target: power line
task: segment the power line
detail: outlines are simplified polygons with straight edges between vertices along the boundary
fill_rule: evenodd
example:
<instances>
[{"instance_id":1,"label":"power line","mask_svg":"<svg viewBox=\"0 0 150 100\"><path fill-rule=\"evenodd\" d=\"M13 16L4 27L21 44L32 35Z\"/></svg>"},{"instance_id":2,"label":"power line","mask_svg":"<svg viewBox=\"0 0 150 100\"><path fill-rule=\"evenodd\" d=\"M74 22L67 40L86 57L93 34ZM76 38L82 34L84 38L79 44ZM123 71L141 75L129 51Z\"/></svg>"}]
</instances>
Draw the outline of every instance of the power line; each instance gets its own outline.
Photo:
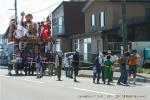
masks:
<instances>
[{"instance_id":1,"label":"power line","mask_svg":"<svg viewBox=\"0 0 150 100\"><path fill-rule=\"evenodd\" d=\"M33 14L41 12L46 10L60 3L60 2L57 3L52 5L46 8L40 10L32 13Z\"/></svg>"}]
</instances>

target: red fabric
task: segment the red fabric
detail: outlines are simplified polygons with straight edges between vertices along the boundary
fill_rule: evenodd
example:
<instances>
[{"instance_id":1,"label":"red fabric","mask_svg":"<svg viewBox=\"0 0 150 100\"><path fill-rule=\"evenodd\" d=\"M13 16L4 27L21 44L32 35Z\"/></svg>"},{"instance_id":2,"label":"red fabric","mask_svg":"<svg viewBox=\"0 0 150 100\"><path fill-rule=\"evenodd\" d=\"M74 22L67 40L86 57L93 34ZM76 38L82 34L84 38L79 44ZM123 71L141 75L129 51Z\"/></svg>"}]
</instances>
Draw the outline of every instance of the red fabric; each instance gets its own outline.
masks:
<instances>
[{"instance_id":1,"label":"red fabric","mask_svg":"<svg viewBox=\"0 0 150 100\"><path fill-rule=\"evenodd\" d=\"M41 27L41 39L43 40L47 39L50 35L50 28L48 23L46 23L42 29Z\"/></svg>"}]
</instances>

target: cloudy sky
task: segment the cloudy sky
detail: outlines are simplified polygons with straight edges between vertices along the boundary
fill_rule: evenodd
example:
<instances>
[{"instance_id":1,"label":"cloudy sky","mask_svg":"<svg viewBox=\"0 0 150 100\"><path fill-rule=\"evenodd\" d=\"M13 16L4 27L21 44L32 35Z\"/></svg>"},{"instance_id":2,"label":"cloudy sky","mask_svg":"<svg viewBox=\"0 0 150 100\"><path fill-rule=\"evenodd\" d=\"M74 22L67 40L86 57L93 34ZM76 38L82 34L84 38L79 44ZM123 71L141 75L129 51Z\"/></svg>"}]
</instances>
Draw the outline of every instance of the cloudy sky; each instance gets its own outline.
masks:
<instances>
[{"instance_id":1,"label":"cloudy sky","mask_svg":"<svg viewBox=\"0 0 150 100\"><path fill-rule=\"evenodd\" d=\"M63 1L71 1L69 0L17 0L18 18L20 21L20 17L21 15L20 14L23 10L26 14L28 13L32 13L34 18L33 17L33 21L40 21L44 20L45 17L50 13ZM12 16L14 16L15 12L14 10L10 10L10 9L14 9L14 1L16 0L0 0L0 34L6 33L5 32L9 24L9 18Z\"/></svg>"}]
</instances>

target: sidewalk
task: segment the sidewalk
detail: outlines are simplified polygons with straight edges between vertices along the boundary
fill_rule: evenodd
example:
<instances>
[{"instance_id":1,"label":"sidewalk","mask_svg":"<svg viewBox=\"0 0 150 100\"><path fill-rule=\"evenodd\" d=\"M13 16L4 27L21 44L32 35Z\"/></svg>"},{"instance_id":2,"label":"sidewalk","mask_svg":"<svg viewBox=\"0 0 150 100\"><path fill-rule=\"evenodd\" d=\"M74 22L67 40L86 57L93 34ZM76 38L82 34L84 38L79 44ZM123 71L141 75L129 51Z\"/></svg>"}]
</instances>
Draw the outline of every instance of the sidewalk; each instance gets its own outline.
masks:
<instances>
[{"instance_id":1,"label":"sidewalk","mask_svg":"<svg viewBox=\"0 0 150 100\"><path fill-rule=\"evenodd\" d=\"M0 65L0 69L7 69L9 67L7 66Z\"/></svg>"},{"instance_id":2,"label":"sidewalk","mask_svg":"<svg viewBox=\"0 0 150 100\"><path fill-rule=\"evenodd\" d=\"M149 83L150 83L150 74L141 73L137 73L136 81L138 82ZM93 71L91 70L80 70L79 73L79 77L87 77L92 78L93 76ZM118 80L120 76L120 72L114 72L113 77L114 80Z\"/></svg>"}]
</instances>

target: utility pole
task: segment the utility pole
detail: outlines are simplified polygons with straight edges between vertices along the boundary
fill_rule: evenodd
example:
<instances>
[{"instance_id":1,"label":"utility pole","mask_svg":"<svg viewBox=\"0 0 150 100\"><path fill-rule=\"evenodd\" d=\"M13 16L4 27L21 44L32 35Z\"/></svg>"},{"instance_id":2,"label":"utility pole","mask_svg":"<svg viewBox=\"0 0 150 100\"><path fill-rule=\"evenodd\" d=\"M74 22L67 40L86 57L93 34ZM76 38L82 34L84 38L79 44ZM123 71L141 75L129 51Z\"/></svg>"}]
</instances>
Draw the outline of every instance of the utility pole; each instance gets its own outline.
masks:
<instances>
[{"instance_id":1,"label":"utility pole","mask_svg":"<svg viewBox=\"0 0 150 100\"><path fill-rule=\"evenodd\" d=\"M14 4L15 12L15 16L16 24L17 26L17 0L13 1L15 2Z\"/></svg>"},{"instance_id":2,"label":"utility pole","mask_svg":"<svg viewBox=\"0 0 150 100\"><path fill-rule=\"evenodd\" d=\"M126 0L121 0L121 4L122 14L122 21L121 30L122 36L123 42L122 40L123 44L123 50L127 49L127 43L128 45L127 38L127 26L126 13Z\"/></svg>"}]
</instances>

